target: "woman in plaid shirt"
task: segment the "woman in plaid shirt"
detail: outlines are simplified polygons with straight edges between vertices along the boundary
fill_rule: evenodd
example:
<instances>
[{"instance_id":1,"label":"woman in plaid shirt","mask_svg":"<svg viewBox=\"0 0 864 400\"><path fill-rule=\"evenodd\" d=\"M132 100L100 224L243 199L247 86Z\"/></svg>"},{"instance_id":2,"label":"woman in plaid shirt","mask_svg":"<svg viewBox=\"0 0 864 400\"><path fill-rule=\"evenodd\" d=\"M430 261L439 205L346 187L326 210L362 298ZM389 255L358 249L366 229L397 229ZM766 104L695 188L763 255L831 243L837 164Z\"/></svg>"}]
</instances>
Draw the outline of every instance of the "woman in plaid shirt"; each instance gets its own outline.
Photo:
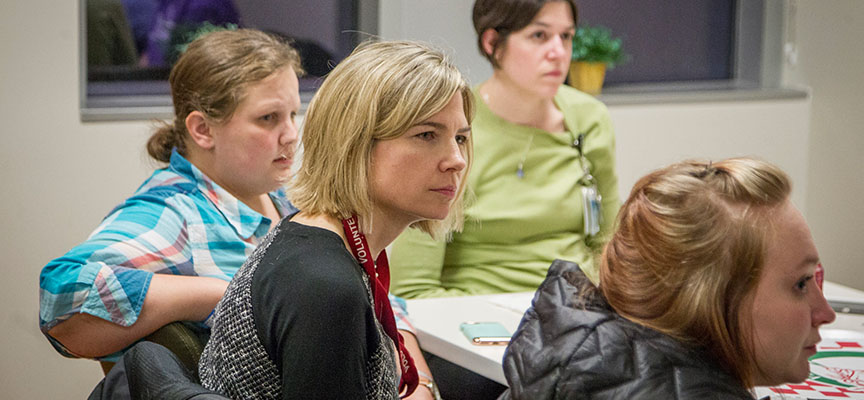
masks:
<instances>
[{"instance_id":1,"label":"woman in plaid shirt","mask_svg":"<svg viewBox=\"0 0 864 400\"><path fill-rule=\"evenodd\" d=\"M171 321L204 321L222 296L231 277L281 216L293 211L280 186L288 179L298 136L294 118L300 107L297 73L302 73L298 53L289 45L256 30L214 32L193 42L171 71L170 80L175 111L174 121L159 128L146 143L149 154L158 161L169 164L146 180L132 197L113 209L86 241L45 266L40 277L40 327L49 340L63 355L115 361L120 351Z\"/></svg>"}]
</instances>

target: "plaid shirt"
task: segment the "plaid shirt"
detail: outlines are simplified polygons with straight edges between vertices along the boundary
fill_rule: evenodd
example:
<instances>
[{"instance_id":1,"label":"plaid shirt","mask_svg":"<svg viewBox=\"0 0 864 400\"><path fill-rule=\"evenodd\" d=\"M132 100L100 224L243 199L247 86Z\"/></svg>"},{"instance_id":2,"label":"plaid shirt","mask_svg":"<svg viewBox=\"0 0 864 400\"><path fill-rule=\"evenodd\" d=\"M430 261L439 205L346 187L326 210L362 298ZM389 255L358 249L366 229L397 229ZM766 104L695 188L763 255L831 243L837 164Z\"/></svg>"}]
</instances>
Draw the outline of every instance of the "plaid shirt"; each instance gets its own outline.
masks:
<instances>
[{"instance_id":1,"label":"plaid shirt","mask_svg":"<svg viewBox=\"0 0 864 400\"><path fill-rule=\"evenodd\" d=\"M130 326L137 320L153 273L211 277L230 280L267 233L271 224L270 220L245 205L215 183L175 151L167 168L158 170L127 200L108 215L86 241L44 266L40 276L40 328L57 350L65 356L72 356L62 345L46 334L52 327L78 313L87 313L123 326ZM297 210L288 202L284 190L280 189L269 194L281 215L289 215ZM400 300L391 296L399 328L413 331ZM115 361L121 352L100 359Z\"/></svg>"}]
</instances>

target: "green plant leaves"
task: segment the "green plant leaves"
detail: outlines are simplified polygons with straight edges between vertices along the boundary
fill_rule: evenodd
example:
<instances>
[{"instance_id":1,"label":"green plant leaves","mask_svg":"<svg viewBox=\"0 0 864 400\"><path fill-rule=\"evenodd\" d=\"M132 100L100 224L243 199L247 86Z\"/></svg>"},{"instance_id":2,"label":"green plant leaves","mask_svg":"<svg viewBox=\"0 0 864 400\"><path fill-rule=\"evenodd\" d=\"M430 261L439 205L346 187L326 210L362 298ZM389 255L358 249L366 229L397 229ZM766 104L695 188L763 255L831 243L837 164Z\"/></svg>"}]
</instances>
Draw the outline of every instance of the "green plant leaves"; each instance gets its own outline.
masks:
<instances>
[{"instance_id":1,"label":"green plant leaves","mask_svg":"<svg viewBox=\"0 0 864 400\"><path fill-rule=\"evenodd\" d=\"M613 37L609 29L601 26L583 26L576 29L573 41L573 45L572 60L576 61L595 62L602 62L607 64L607 68L612 68L617 64L624 62L626 57L622 48L622 39Z\"/></svg>"}]
</instances>

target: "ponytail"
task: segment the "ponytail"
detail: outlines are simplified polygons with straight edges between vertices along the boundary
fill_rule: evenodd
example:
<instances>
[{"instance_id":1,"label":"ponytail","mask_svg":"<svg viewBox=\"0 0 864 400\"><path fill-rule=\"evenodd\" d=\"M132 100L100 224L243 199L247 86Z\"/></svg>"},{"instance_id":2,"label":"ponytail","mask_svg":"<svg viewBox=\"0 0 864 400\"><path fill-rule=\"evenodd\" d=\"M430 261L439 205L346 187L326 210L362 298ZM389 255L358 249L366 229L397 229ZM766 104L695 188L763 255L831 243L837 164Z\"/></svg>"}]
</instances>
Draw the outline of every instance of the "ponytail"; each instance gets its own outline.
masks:
<instances>
[{"instance_id":1,"label":"ponytail","mask_svg":"<svg viewBox=\"0 0 864 400\"><path fill-rule=\"evenodd\" d=\"M158 161L168 163L174 148L182 155L186 154L185 142L183 138L184 129L180 132L175 128L176 124L174 125L166 123L162 123L148 140L146 146L148 154L154 159Z\"/></svg>"}]
</instances>

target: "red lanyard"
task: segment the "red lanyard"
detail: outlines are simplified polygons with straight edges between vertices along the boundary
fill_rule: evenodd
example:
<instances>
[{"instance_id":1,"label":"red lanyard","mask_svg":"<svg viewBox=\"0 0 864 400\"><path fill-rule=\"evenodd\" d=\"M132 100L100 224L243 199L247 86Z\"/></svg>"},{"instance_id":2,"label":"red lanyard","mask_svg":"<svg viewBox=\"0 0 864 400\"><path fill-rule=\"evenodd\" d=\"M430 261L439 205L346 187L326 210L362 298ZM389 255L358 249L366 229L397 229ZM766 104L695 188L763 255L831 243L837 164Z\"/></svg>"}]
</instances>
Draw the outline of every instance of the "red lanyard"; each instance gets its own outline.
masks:
<instances>
[{"instance_id":1,"label":"red lanyard","mask_svg":"<svg viewBox=\"0 0 864 400\"><path fill-rule=\"evenodd\" d=\"M396 345L400 357L401 377L398 389L400 393L405 390L404 396L410 395L418 385L419 379L413 360L404 345L403 338L396 328L395 320L388 296L390 279L389 266L385 250L381 252L379 257L373 262L369 247L365 237L359 230L356 215L350 218L341 220L348 243L353 255L363 267L369 279L374 301L375 314L387 334Z\"/></svg>"}]
</instances>

